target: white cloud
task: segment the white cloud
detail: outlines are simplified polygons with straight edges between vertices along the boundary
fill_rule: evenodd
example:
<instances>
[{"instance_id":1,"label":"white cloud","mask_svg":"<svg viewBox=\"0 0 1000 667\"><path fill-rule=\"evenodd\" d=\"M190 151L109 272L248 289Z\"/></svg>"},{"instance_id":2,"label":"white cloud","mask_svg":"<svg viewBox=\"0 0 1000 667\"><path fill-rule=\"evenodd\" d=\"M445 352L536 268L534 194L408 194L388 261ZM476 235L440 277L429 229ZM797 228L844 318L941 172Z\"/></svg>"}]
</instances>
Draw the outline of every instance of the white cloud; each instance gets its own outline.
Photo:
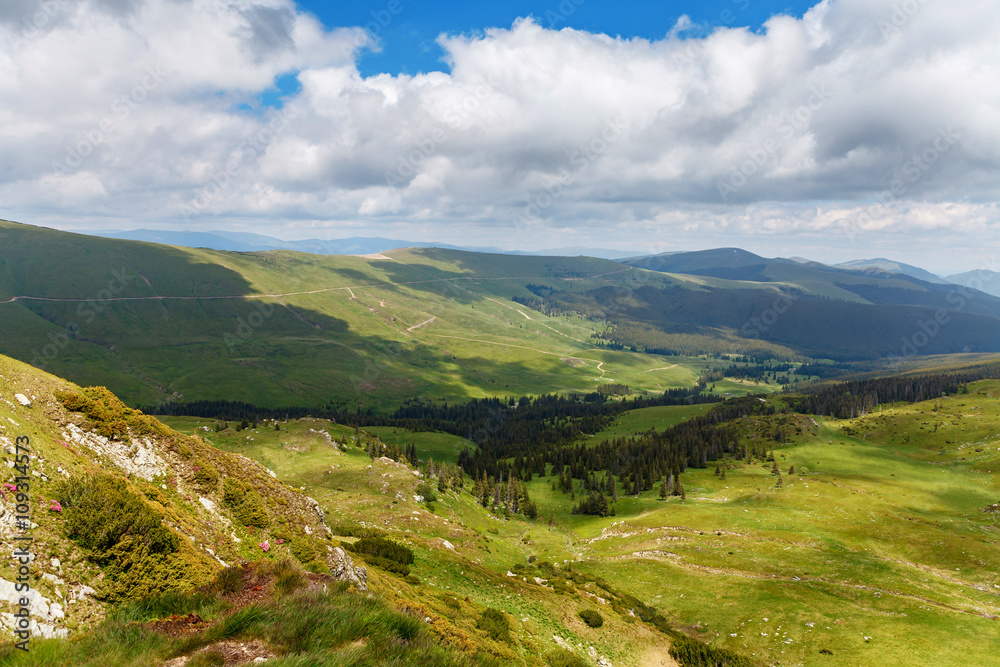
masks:
<instances>
[{"instance_id":1,"label":"white cloud","mask_svg":"<svg viewBox=\"0 0 1000 667\"><path fill-rule=\"evenodd\" d=\"M452 72L361 78L353 63L358 47L374 44L360 28L326 29L287 0L148 0L144 2L19 0L0 9L0 187L6 217L102 227L102 218L128 219L128 225L222 226L232 220L280 235L285 223L318 234L327 220L337 230L412 222L414 231L446 240L508 242L515 227L518 243L566 245L567 229L600 245L644 245L651 234L695 243L728 233L730 240L829 237L853 226L856 235L989 233L997 225L1000 89L1000 18L993 1L825 0L800 19L776 15L760 33L721 28L705 37L684 39L691 21L664 27L664 40L622 39L568 29L548 31L528 19L475 36L441 36ZM279 77L293 72L302 86L281 111L246 111ZM896 187L889 202L875 197ZM615 241L599 240L612 229Z\"/></svg>"}]
</instances>

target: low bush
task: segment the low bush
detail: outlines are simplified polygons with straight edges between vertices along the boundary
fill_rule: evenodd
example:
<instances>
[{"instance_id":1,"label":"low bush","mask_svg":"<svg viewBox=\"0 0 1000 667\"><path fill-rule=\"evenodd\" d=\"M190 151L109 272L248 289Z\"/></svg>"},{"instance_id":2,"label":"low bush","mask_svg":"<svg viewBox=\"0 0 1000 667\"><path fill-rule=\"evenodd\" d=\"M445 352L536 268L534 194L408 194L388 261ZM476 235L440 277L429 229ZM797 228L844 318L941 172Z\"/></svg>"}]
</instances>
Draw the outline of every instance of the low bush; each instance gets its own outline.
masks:
<instances>
[{"instance_id":1,"label":"low bush","mask_svg":"<svg viewBox=\"0 0 1000 667\"><path fill-rule=\"evenodd\" d=\"M246 526L254 526L265 529L269 524L268 514L262 498L259 493L248 484L237 478L225 478L224 482L223 503L231 509L239 522Z\"/></svg>"},{"instance_id":2,"label":"low bush","mask_svg":"<svg viewBox=\"0 0 1000 667\"><path fill-rule=\"evenodd\" d=\"M579 612L579 616L590 628L598 628L602 626L604 621L602 616L598 611L587 609Z\"/></svg>"},{"instance_id":3,"label":"low bush","mask_svg":"<svg viewBox=\"0 0 1000 667\"><path fill-rule=\"evenodd\" d=\"M68 410L84 414L92 423L95 430L101 435L113 440L121 440L127 438L130 430L134 436L153 435L170 435L170 430L157 420L127 406L105 387L86 387L81 393L56 391L55 396Z\"/></svg>"},{"instance_id":4,"label":"low bush","mask_svg":"<svg viewBox=\"0 0 1000 667\"><path fill-rule=\"evenodd\" d=\"M495 641L507 643L511 642L509 622L504 614L500 611L493 608L487 608L482 613L476 623L476 627L486 632L489 637Z\"/></svg>"},{"instance_id":5,"label":"low bush","mask_svg":"<svg viewBox=\"0 0 1000 667\"><path fill-rule=\"evenodd\" d=\"M136 491L124 480L105 473L90 476L71 478L57 487L56 494L62 507L68 537L90 552L88 558L104 570L105 576L99 587L100 594L109 601L115 602L152 596L168 591L192 588L210 575L211 568L182 550L179 536L163 523L161 515Z\"/></svg>"},{"instance_id":6,"label":"low bush","mask_svg":"<svg viewBox=\"0 0 1000 667\"><path fill-rule=\"evenodd\" d=\"M550 667L589 667L589 663L579 656L566 649L558 648L546 652L542 656L546 663Z\"/></svg>"},{"instance_id":7,"label":"low bush","mask_svg":"<svg viewBox=\"0 0 1000 667\"><path fill-rule=\"evenodd\" d=\"M409 548L383 537L366 537L358 540L353 544L344 544L345 548L361 556L364 561L369 564L404 577L410 574L410 566L414 561L413 552Z\"/></svg>"},{"instance_id":8,"label":"low bush","mask_svg":"<svg viewBox=\"0 0 1000 667\"><path fill-rule=\"evenodd\" d=\"M217 486L219 477L217 469L209 462L203 459L196 459L194 466L194 478L196 486L203 492L211 492L215 490Z\"/></svg>"}]
</instances>

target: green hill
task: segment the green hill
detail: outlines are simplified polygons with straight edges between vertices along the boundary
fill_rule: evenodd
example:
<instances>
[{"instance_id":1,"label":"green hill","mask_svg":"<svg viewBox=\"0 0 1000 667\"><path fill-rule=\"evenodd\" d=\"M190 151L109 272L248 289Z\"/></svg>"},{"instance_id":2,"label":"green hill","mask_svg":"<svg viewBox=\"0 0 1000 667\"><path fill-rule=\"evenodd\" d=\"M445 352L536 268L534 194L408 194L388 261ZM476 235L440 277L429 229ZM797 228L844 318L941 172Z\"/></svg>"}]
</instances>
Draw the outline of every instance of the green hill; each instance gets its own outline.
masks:
<instances>
[{"instance_id":1,"label":"green hill","mask_svg":"<svg viewBox=\"0 0 1000 667\"><path fill-rule=\"evenodd\" d=\"M313 419L239 424L172 416L164 424L126 408L107 392L79 387L0 356L0 437L9 454L21 433L30 436L33 527L25 531L0 520L4 542L29 531L34 539L32 588L44 597L32 612L49 634L66 629L71 641L32 637L32 653L0 648L0 664L158 665L186 657L194 664L235 664L261 656L276 664L384 664L656 665L779 664L827 665L998 664L990 649L1000 638L1000 564L996 547L1000 412L1000 380L963 383L938 396L921 376L905 380L934 396L930 401L881 404L850 420L788 412L795 397L752 397L716 406L663 406L627 412L565 449L584 459L608 449L595 440L616 439L625 467L633 445L679 432L696 438L698 424L724 429L738 452L681 471L684 493L660 499L657 482L632 493L623 468L613 517L573 513L597 472L577 468L566 491L551 463L515 486L537 506L537 517L510 510L504 483L484 494L482 480L456 474L466 439L390 426L368 429ZM556 411L539 411L539 433L586 403L568 400ZM334 573L368 587L369 599L328 578ZM0 578L16 581L15 561L7 562ZM345 557L366 563L365 578ZM528 450L551 456L549 446Z\"/></svg>"},{"instance_id":2,"label":"green hill","mask_svg":"<svg viewBox=\"0 0 1000 667\"><path fill-rule=\"evenodd\" d=\"M131 405L156 405L167 401L232 400L273 407L298 406L388 411L415 395L437 402L460 402L471 398L594 392L601 384L622 383L638 394L695 385L704 370L727 365L726 355L795 361L826 357L843 361L1000 350L1000 299L895 275L871 275L785 260L768 260L734 249L670 255L649 270L596 258L515 256L436 249L404 249L371 256L319 256L287 251L245 253L194 249L78 235L0 221L0 352L83 384L108 386Z\"/></svg>"}]
</instances>

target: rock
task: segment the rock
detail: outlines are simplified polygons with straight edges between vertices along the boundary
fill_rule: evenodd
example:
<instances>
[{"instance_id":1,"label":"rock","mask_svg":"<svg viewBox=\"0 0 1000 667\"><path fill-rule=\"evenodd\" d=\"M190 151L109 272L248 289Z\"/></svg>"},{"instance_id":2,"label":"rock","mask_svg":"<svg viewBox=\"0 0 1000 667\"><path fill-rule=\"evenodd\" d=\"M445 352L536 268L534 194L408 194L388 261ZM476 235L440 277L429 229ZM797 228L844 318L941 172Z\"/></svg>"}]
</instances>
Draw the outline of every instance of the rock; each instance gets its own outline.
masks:
<instances>
[{"instance_id":1,"label":"rock","mask_svg":"<svg viewBox=\"0 0 1000 667\"><path fill-rule=\"evenodd\" d=\"M365 567L359 567L355 566L350 556L340 547L334 547L330 553L328 560L332 576L336 579L349 582L353 584L361 591L367 591L367 571Z\"/></svg>"},{"instance_id":2,"label":"rock","mask_svg":"<svg viewBox=\"0 0 1000 667\"><path fill-rule=\"evenodd\" d=\"M31 407L31 402L24 394L18 393L14 395L19 404L25 407Z\"/></svg>"},{"instance_id":3,"label":"rock","mask_svg":"<svg viewBox=\"0 0 1000 667\"><path fill-rule=\"evenodd\" d=\"M80 585L78 588L73 591L72 595L71 602L82 600L88 596L92 596L96 594L96 590L88 586L84 585Z\"/></svg>"},{"instance_id":4,"label":"rock","mask_svg":"<svg viewBox=\"0 0 1000 667\"><path fill-rule=\"evenodd\" d=\"M51 558L51 567L57 571L61 571L61 564L58 558Z\"/></svg>"}]
</instances>

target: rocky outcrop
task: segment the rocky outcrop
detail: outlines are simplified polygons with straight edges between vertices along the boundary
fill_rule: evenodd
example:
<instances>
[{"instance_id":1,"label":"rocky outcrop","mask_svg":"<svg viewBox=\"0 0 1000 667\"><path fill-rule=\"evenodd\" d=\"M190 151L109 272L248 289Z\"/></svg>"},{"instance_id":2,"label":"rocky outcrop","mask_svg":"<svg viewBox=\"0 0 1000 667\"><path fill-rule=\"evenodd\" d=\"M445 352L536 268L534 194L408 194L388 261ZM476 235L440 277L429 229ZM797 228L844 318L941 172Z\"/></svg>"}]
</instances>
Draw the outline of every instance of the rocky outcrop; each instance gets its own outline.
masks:
<instances>
[{"instance_id":1,"label":"rocky outcrop","mask_svg":"<svg viewBox=\"0 0 1000 667\"><path fill-rule=\"evenodd\" d=\"M333 577L338 580L347 581L354 585L359 591L367 591L367 571L365 567L361 566L355 566L350 556L341 547L332 547L329 552L328 557L328 563Z\"/></svg>"}]
</instances>

